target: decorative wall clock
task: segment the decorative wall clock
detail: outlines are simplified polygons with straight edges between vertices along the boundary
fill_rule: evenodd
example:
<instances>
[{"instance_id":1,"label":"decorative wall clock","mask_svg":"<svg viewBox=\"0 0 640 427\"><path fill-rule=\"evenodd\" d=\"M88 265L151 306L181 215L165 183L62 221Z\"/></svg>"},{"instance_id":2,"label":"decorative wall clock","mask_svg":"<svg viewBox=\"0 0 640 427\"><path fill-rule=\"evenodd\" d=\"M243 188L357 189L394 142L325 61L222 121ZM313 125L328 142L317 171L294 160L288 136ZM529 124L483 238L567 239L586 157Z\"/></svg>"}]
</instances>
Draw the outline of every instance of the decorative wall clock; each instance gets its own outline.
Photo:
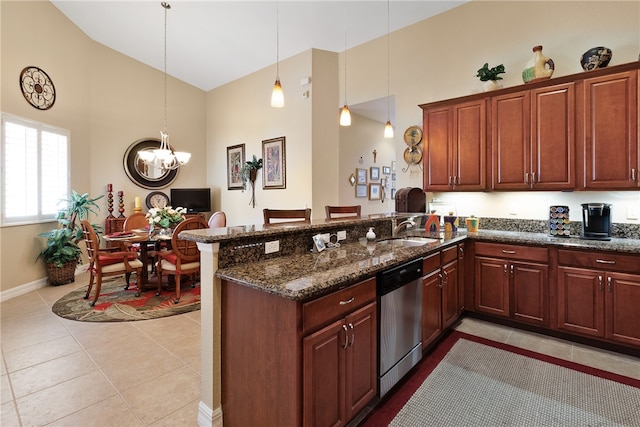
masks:
<instances>
[{"instance_id":1,"label":"decorative wall clock","mask_svg":"<svg viewBox=\"0 0 640 427\"><path fill-rule=\"evenodd\" d=\"M55 104L56 94L54 84L48 75L40 68L34 66L30 66L23 69L20 75L20 85L22 93L25 99L34 107L41 110L46 110L51 108Z\"/></svg>"},{"instance_id":2,"label":"decorative wall clock","mask_svg":"<svg viewBox=\"0 0 640 427\"><path fill-rule=\"evenodd\" d=\"M169 197L164 193L159 191L155 191L148 194L146 198L146 204L149 209L154 208L163 208L170 205Z\"/></svg>"}]
</instances>

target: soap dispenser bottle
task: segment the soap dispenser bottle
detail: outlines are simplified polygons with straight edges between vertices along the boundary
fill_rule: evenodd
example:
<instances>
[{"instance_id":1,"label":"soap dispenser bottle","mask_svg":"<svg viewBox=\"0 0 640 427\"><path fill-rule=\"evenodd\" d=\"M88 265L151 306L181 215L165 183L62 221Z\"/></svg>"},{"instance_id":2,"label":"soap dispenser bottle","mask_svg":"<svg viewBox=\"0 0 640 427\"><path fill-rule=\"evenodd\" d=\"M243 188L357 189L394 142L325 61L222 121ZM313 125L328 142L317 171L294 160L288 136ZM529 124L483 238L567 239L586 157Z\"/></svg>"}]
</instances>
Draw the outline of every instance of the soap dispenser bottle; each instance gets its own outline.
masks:
<instances>
[{"instance_id":1,"label":"soap dispenser bottle","mask_svg":"<svg viewBox=\"0 0 640 427\"><path fill-rule=\"evenodd\" d=\"M371 241L374 240L375 240L376 236L375 232L373 231L373 227L370 227L367 233L366 234L366 238Z\"/></svg>"}]
</instances>

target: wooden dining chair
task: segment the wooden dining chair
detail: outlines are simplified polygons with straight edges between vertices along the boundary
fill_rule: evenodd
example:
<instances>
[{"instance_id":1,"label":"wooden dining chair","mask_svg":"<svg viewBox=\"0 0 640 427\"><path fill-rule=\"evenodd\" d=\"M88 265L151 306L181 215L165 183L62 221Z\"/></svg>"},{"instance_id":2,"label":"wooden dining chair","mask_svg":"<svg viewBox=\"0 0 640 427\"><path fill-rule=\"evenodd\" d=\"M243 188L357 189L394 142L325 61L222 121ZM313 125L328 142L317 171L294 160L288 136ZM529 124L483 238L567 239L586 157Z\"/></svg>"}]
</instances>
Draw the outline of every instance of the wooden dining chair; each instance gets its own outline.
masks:
<instances>
[{"instance_id":1,"label":"wooden dining chair","mask_svg":"<svg viewBox=\"0 0 640 427\"><path fill-rule=\"evenodd\" d=\"M128 216L125 220L123 226L123 231L131 231L137 229L143 229L149 225L147 218L145 213L139 212L135 212Z\"/></svg>"},{"instance_id":2,"label":"wooden dining chair","mask_svg":"<svg viewBox=\"0 0 640 427\"><path fill-rule=\"evenodd\" d=\"M279 224L293 222L303 222L310 223L311 213L311 208L306 209L284 210L267 209L263 209L264 220L264 224ZM282 220L287 220L283 222L272 222L273 219Z\"/></svg>"},{"instance_id":3,"label":"wooden dining chair","mask_svg":"<svg viewBox=\"0 0 640 427\"><path fill-rule=\"evenodd\" d=\"M200 271L200 252L195 241L180 239L179 235L182 231L208 228L207 222L201 217L192 217L181 222L176 226L171 239L171 249L167 251L161 251L157 252L159 258L156 264L157 282L157 290L156 295L160 295L163 274L171 275L175 276L175 282L176 296L173 302L177 305L181 296L181 275L192 275L192 287L195 287L195 280Z\"/></svg>"},{"instance_id":4,"label":"wooden dining chair","mask_svg":"<svg viewBox=\"0 0 640 427\"><path fill-rule=\"evenodd\" d=\"M209 218L208 222L209 228L215 228L226 227L226 214L222 211L217 211Z\"/></svg>"},{"instance_id":5,"label":"wooden dining chair","mask_svg":"<svg viewBox=\"0 0 640 427\"><path fill-rule=\"evenodd\" d=\"M326 218L327 220L336 219L357 219L361 217L361 205L345 206L333 206L325 205Z\"/></svg>"},{"instance_id":6,"label":"wooden dining chair","mask_svg":"<svg viewBox=\"0 0 640 427\"><path fill-rule=\"evenodd\" d=\"M119 248L100 249L98 236L95 230L87 220L82 220L81 225L89 259L89 267L90 275L88 288L84 299L88 299L92 289L95 280L96 284L96 288L94 297L90 305L94 307L100 294L103 277L110 276L124 275L126 283L125 289L129 289L131 273L136 271L136 281L140 283L143 264L138 258L138 256L135 252L127 251L123 251ZM141 286L137 286L137 297L140 293Z\"/></svg>"}]
</instances>

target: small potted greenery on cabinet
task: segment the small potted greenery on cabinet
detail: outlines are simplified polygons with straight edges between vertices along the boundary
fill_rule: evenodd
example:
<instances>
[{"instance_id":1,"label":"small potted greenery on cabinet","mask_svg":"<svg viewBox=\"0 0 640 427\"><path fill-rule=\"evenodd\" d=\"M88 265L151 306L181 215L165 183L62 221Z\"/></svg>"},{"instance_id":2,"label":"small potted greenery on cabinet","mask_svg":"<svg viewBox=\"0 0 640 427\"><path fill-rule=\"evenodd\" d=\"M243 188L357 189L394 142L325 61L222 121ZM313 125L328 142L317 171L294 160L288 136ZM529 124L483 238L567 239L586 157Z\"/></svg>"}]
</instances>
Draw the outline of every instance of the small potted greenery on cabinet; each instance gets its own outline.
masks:
<instances>
[{"instance_id":1,"label":"small potted greenery on cabinet","mask_svg":"<svg viewBox=\"0 0 640 427\"><path fill-rule=\"evenodd\" d=\"M505 68L503 64L501 64L491 68L490 69L487 62L476 72L478 73L474 76L479 78L482 83L483 81L483 89L485 92L497 89L498 85L497 80L503 80L499 75L505 73Z\"/></svg>"}]
</instances>

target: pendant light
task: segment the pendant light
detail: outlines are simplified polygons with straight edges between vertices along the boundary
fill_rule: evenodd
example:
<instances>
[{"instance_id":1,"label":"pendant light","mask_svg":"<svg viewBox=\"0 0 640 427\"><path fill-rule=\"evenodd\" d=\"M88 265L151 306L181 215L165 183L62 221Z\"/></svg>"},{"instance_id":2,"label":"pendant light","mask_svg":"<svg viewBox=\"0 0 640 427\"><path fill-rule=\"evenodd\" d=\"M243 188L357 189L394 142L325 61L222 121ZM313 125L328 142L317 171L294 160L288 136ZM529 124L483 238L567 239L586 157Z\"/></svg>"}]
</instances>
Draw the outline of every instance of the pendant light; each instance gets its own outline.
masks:
<instances>
[{"instance_id":1,"label":"pendant light","mask_svg":"<svg viewBox=\"0 0 640 427\"><path fill-rule=\"evenodd\" d=\"M339 120L340 126L351 126L351 114L348 106L347 99L347 27L346 0L345 2L344 24L345 40L344 63L344 105L341 111Z\"/></svg>"},{"instance_id":2,"label":"pendant light","mask_svg":"<svg viewBox=\"0 0 640 427\"><path fill-rule=\"evenodd\" d=\"M163 129L160 133L161 137L160 146L158 149L150 150L142 150L138 151L138 157L142 160L145 165L158 170L162 173L168 170L174 170L190 161L191 153L185 152L174 152L168 143L167 118L167 38L167 13L171 6L169 3L161 2L161 5L164 9L164 124Z\"/></svg>"},{"instance_id":3,"label":"pendant light","mask_svg":"<svg viewBox=\"0 0 640 427\"><path fill-rule=\"evenodd\" d=\"M389 82L390 78L389 66L390 60L389 49L389 17L390 13L389 0L387 0L387 105L388 119L385 126L384 131L384 138L390 139L394 137L394 132L393 127L390 120L390 105L389 107L390 99L390 88L389 90L390 84Z\"/></svg>"},{"instance_id":4,"label":"pendant light","mask_svg":"<svg viewBox=\"0 0 640 427\"><path fill-rule=\"evenodd\" d=\"M279 77L279 8L278 1L276 1L276 25L277 29L276 40L277 50L276 73L276 78L272 92L271 99L271 106L278 108L284 107L284 96L282 88Z\"/></svg>"}]
</instances>

